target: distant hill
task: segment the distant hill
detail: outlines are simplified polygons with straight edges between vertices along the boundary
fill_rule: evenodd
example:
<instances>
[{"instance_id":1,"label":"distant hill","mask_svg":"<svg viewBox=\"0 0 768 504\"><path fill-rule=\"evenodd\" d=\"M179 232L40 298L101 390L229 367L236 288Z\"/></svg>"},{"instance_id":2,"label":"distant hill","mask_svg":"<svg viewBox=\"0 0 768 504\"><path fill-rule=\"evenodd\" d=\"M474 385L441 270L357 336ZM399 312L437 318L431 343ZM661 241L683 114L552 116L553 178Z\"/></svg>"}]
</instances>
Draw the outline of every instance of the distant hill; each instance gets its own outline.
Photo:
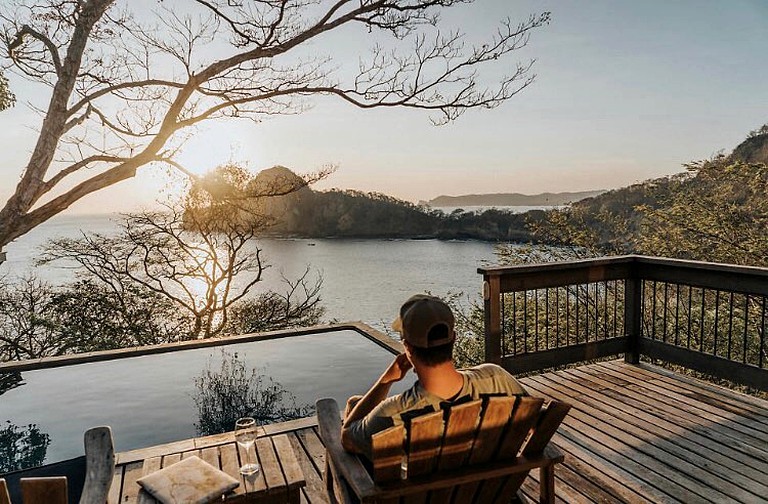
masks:
<instances>
[{"instance_id":1,"label":"distant hill","mask_svg":"<svg viewBox=\"0 0 768 504\"><path fill-rule=\"evenodd\" d=\"M564 205L603 194L607 190L594 190L592 191L549 193L544 193L532 195L528 195L517 193L475 194L453 196L441 195L427 202L428 206L435 207L491 206L551 206Z\"/></svg>"},{"instance_id":2,"label":"distant hill","mask_svg":"<svg viewBox=\"0 0 768 504\"><path fill-rule=\"evenodd\" d=\"M732 155L736 159L748 163L761 163L768 164L768 131L761 133L759 131L752 134L744 141L735 148Z\"/></svg>"},{"instance_id":3,"label":"distant hill","mask_svg":"<svg viewBox=\"0 0 768 504\"><path fill-rule=\"evenodd\" d=\"M453 212L449 214L382 194L348 190L315 191L287 167L276 166L262 171L247 183L247 197L237 201L242 208L258 218L254 219L262 236L321 238L404 238L473 239L493 241L528 241L531 235L525 227L528 222L543 218L545 212L539 211L518 214L492 209L480 213L470 212ZM224 196L229 187L208 184Z\"/></svg>"},{"instance_id":4,"label":"distant hill","mask_svg":"<svg viewBox=\"0 0 768 504\"><path fill-rule=\"evenodd\" d=\"M728 164L739 162L749 164L768 164L768 123L759 129L751 132L730 154L723 154L721 161L717 156L710 161L704 160L713 166L705 177L701 177L701 166L709 166L703 161L692 163L687 171L638 183L625 187L608 191L592 198L586 198L575 203L555 221L560 225L565 221L567 226L543 226L545 233L541 233L533 238L559 244L574 244L573 236L579 239L587 235L599 249L620 253L637 253L637 237L644 233L643 212L638 209L656 210L669 208L677 195L686 194L709 196L719 191L732 191L730 217L738 222L739 215L746 222L762 218L763 213L756 216L745 213L745 208L760 208L760 202L750 201L748 187L738 188L726 185L739 180L737 171L733 171L729 179ZM716 170L724 172L722 177L717 177ZM563 227L571 232L563 232ZM575 235L572 230L579 230Z\"/></svg>"}]
</instances>

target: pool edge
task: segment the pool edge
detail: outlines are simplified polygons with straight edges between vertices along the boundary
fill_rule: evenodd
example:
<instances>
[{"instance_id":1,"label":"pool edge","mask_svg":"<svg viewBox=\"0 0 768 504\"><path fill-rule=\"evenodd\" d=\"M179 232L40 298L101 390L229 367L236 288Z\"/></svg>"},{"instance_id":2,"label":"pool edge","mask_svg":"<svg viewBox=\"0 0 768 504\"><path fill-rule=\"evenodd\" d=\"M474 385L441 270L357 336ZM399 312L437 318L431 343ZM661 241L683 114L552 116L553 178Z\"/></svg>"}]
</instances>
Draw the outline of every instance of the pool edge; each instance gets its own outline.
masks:
<instances>
[{"instance_id":1,"label":"pool edge","mask_svg":"<svg viewBox=\"0 0 768 504\"><path fill-rule=\"evenodd\" d=\"M185 350L218 346L249 342L348 330L354 331L367 338L381 347L395 354L403 352L401 344L385 334L362 322L358 321L311 326L299 328L231 336L126 348L25 360L0 363L0 373L9 373L52 368L79 364L112 360L129 357L167 353L179 350Z\"/></svg>"}]
</instances>

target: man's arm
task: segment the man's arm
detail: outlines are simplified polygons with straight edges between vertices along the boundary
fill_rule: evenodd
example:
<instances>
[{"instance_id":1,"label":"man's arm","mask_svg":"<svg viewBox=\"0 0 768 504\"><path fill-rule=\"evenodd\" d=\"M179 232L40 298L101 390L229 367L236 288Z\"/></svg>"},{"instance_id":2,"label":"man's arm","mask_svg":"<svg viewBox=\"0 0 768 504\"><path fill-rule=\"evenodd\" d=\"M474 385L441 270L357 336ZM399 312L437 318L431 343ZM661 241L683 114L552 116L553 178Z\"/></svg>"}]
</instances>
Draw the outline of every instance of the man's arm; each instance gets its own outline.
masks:
<instances>
[{"instance_id":1,"label":"man's arm","mask_svg":"<svg viewBox=\"0 0 768 504\"><path fill-rule=\"evenodd\" d=\"M387 398L392 384L403 379L409 369L411 369L412 365L404 353L398 355L366 394L357 403L350 413L344 420L342 427L341 439L343 447L348 451L353 452L360 452L351 439L349 428L352 423L361 420L383 401Z\"/></svg>"}]
</instances>

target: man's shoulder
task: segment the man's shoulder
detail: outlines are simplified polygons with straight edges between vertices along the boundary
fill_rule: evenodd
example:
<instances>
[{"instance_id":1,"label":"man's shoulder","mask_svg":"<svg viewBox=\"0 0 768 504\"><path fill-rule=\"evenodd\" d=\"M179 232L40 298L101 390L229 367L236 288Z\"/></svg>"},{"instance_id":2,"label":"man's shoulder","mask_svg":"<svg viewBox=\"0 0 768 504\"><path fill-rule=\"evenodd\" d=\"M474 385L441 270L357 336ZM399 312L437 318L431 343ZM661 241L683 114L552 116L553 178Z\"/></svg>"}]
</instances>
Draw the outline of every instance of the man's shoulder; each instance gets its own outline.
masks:
<instances>
[{"instance_id":1,"label":"man's shoulder","mask_svg":"<svg viewBox=\"0 0 768 504\"><path fill-rule=\"evenodd\" d=\"M477 376L481 377L488 376L513 376L502 367L496 364L490 363L484 363L462 370L473 376Z\"/></svg>"},{"instance_id":2,"label":"man's shoulder","mask_svg":"<svg viewBox=\"0 0 768 504\"><path fill-rule=\"evenodd\" d=\"M420 394L417 384L401 393L387 398L375 408L372 412L374 416L387 417L395 417L404 411L419 407L423 401L424 397Z\"/></svg>"},{"instance_id":3,"label":"man's shoulder","mask_svg":"<svg viewBox=\"0 0 768 504\"><path fill-rule=\"evenodd\" d=\"M466 374L468 380L478 393L503 393L513 395L523 395L527 393L520 383L507 371L500 366L490 363L484 363L461 371Z\"/></svg>"}]
</instances>

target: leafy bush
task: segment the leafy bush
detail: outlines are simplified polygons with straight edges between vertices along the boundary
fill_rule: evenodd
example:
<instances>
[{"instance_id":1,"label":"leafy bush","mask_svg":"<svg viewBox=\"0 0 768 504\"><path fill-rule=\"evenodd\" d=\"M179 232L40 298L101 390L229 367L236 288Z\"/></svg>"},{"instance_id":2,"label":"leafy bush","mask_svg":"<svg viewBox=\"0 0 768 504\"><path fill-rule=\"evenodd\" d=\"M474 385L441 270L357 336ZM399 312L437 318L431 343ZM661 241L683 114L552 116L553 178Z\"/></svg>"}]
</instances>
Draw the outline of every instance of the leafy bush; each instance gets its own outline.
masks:
<instances>
[{"instance_id":1,"label":"leafy bush","mask_svg":"<svg viewBox=\"0 0 768 504\"><path fill-rule=\"evenodd\" d=\"M270 377L263 374L256 368L248 369L244 361L236 352L230 353L221 349L221 365L215 369L211 358L202 374L195 379L196 391L193 398L198 410L198 421L195 425L198 435L208 435L232 430L237 419L243 417L253 417L261 424L273 423L305 417L312 414L312 407L308 405L297 405L295 396Z\"/></svg>"},{"instance_id":2,"label":"leafy bush","mask_svg":"<svg viewBox=\"0 0 768 504\"><path fill-rule=\"evenodd\" d=\"M40 431L36 424L31 424L22 429L6 420L6 427L0 429L0 474L30 467L42 465L45 459L50 440L49 435Z\"/></svg>"}]
</instances>

